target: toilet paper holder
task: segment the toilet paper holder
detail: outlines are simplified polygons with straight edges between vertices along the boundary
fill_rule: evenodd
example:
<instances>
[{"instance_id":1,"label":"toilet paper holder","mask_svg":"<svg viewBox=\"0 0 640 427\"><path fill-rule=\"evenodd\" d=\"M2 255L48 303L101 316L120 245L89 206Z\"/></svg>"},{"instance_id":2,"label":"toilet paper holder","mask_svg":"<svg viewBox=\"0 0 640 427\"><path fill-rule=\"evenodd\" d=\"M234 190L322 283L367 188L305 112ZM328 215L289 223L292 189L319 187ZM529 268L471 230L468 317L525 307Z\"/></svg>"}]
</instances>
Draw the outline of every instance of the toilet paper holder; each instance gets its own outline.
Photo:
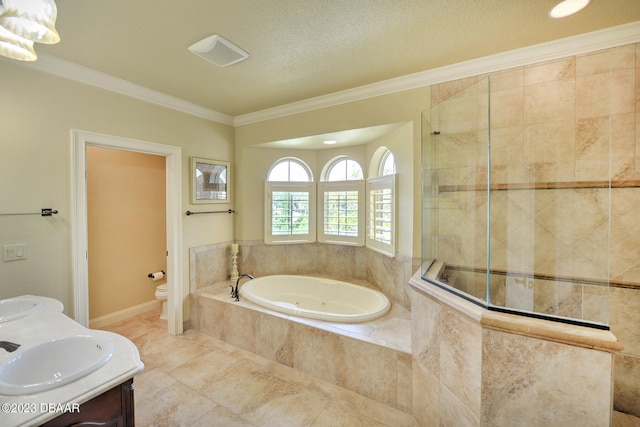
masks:
<instances>
[{"instance_id":1,"label":"toilet paper holder","mask_svg":"<svg viewBox=\"0 0 640 427\"><path fill-rule=\"evenodd\" d=\"M162 273L162 276L165 276L166 274L164 270L160 270L159 272L151 273L148 274L148 278L155 279L155 278L158 273Z\"/></svg>"}]
</instances>

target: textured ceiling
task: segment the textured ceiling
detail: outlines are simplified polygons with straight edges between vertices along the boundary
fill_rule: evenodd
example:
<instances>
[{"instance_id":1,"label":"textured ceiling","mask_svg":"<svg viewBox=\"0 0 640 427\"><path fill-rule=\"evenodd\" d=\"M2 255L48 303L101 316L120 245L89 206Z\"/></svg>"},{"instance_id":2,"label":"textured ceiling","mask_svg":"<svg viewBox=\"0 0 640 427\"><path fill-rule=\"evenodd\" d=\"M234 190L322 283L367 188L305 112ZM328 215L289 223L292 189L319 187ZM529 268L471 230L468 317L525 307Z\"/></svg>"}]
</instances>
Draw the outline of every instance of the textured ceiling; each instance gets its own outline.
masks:
<instances>
[{"instance_id":1,"label":"textured ceiling","mask_svg":"<svg viewBox=\"0 0 640 427\"><path fill-rule=\"evenodd\" d=\"M37 45L37 51L87 67L231 116L236 116L438 67L561 38L640 20L640 0L593 0L588 7L574 16L552 21L547 14L557 0L153 0L56 0L58 7L58 29L63 41L56 45ZM249 59L225 68L219 68L189 52L188 46L214 33L220 34L251 54Z\"/></svg>"}]
</instances>

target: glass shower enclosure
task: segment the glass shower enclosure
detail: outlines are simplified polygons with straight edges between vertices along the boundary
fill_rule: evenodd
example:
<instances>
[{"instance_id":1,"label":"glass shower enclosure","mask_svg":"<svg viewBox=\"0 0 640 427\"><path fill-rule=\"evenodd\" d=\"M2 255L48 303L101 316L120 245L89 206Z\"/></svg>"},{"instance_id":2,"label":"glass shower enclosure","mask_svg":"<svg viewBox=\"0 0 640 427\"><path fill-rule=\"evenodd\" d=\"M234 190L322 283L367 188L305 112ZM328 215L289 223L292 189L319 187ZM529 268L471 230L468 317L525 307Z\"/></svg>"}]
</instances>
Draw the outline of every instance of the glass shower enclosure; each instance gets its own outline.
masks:
<instances>
[{"instance_id":1,"label":"glass shower enclosure","mask_svg":"<svg viewBox=\"0 0 640 427\"><path fill-rule=\"evenodd\" d=\"M561 132L576 125L556 123L552 114L533 121L527 108L537 108L527 97L524 85L491 91L491 79L484 78L435 102L422 116L422 279L490 310L495 310L604 329L608 329L609 313L609 255L611 188L609 157L600 159L599 167L604 172L577 175L570 156L563 155L575 142L575 132Z\"/></svg>"}]
</instances>

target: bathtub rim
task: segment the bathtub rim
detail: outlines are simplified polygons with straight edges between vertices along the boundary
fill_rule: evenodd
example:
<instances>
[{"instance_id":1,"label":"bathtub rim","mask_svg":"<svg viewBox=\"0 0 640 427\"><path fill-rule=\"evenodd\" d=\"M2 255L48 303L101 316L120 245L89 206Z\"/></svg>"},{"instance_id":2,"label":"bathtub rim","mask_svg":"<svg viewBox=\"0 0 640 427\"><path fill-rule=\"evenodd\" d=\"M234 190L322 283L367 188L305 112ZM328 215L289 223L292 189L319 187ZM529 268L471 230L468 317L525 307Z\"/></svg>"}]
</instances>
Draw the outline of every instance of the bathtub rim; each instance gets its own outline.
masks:
<instances>
[{"instance_id":1,"label":"bathtub rim","mask_svg":"<svg viewBox=\"0 0 640 427\"><path fill-rule=\"evenodd\" d=\"M240 297L249 302L270 310L286 315L290 315L308 319L319 320L327 322L344 323L362 323L380 318L388 314L391 309L392 303L391 299L382 292L376 289L344 280L336 279L314 275L276 274L256 277L242 285L239 290ZM376 295L383 298L386 303L378 309L370 313L348 314L333 314L315 310L311 310L280 305L263 298L244 292L244 286L249 284L255 280L263 278L277 278L279 277L291 278L296 277L311 279L316 279L330 282L346 284L352 287L363 289Z\"/></svg>"}]
</instances>

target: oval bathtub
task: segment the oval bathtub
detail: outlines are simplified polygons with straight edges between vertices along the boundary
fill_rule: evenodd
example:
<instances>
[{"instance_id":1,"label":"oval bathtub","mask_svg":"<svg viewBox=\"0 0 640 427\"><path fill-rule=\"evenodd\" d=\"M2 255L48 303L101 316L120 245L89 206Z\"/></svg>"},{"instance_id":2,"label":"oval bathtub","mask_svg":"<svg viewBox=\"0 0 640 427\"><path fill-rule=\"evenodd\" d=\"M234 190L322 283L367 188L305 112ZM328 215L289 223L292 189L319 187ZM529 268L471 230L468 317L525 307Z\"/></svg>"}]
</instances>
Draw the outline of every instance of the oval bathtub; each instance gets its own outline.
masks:
<instances>
[{"instance_id":1,"label":"oval bathtub","mask_svg":"<svg viewBox=\"0 0 640 427\"><path fill-rule=\"evenodd\" d=\"M246 282L240 289L240 295L248 301L279 312L314 319L338 322L362 322L375 319L382 316L388 312L391 305L387 297L382 293L372 289L346 282L329 279L307 276L285 275L275 275L255 278Z\"/></svg>"}]
</instances>

